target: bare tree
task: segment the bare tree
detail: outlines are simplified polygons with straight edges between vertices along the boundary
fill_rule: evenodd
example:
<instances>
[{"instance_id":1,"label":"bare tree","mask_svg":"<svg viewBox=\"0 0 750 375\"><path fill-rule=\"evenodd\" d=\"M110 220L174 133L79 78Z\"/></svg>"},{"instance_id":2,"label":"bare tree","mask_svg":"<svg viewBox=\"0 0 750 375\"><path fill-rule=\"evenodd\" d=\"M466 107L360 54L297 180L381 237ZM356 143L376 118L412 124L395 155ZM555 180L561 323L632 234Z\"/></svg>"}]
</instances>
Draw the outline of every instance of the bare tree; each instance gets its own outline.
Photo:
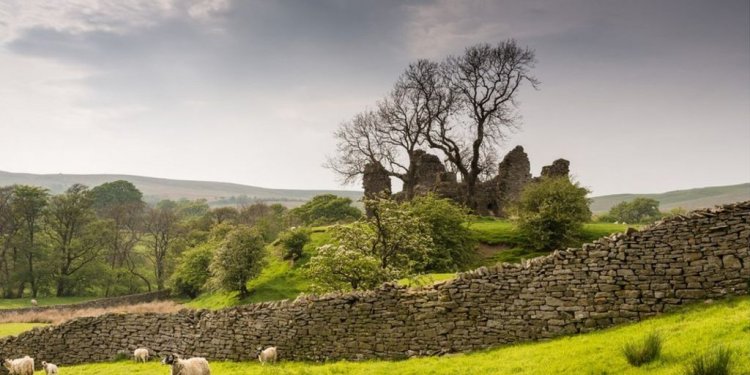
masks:
<instances>
[{"instance_id":1,"label":"bare tree","mask_svg":"<svg viewBox=\"0 0 750 375\"><path fill-rule=\"evenodd\" d=\"M435 109L443 106L427 103L436 97L432 92L420 89L419 84L429 80L418 81L424 77L430 78L438 69L438 65L427 60L421 60L409 66L399 78L390 93L382 100L378 102L376 111L365 111L355 116L352 120L341 125L334 135L338 141L336 157L329 159L327 166L342 176L345 182L351 182L363 173L366 165L372 163L380 163L390 176L402 180L407 198L411 198L415 187L416 163L415 156L418 150L426 145L426 134L430 126Z\"/></svg>"},{"instance_id":2,"label":"bare tree","mask_svg":"<svg viewBox=\"0 0 750 375\"><path fill-rule=\"evenodd\" d=\"M468 47L463 55L449 57L441 66L441 77L444 81L443 85L431 87L427 85L421 89L426 91L445 92L439 95L453 98L455 105L443 116L435 116L428 133L428 141L430 146L441 151L460 174L466 185L466 202L470 207L475 208L474 196L483 171L488 167L487 159L483 156L495 154L494 148L517 123L517 117L515 113L517 93L522 83L527 82L536 88L539 82L529 72L536 62L534 52L527 48L520 48L514 40L507 40L495 46L480 44Z\"/></svg>"}]
</instances>

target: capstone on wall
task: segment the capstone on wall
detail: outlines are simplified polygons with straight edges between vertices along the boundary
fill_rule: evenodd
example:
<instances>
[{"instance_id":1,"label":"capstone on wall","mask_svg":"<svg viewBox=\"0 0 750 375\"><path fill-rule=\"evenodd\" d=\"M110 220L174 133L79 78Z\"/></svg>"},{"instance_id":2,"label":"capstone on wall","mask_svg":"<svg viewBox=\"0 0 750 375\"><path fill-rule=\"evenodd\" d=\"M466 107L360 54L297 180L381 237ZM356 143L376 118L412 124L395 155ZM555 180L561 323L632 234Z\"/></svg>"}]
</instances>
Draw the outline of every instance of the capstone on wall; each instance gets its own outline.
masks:
<instances>
[{"instance_id":1,"label":"capstone on wall","mask_svg":"<svg viewBox=\"0 0 750 375\"><path fill-rule=\"evenodd\" d=\"M173 314L112 314L69 321L58 326L36 329L18 336L0 340L0 357L13 357L27 355L54 363L67 364L109 360L118 353L144 346L158 353L174 352L186 356L204 356L212 360L252 360L257 356L256 347L276 345L283 360L308 360L384 358L395 359L416 355L428 355L475 350L503 344L542 339L599 329L621 323L638 321L692 302L746 294L750 288L750 201L670 219L644 229L603 238L580 248L564 250L518 265L505 264L461 274L458 278L421 289L407 289L388 284L375 291L302 298L297 300L258 304L215 311L186 310Z\"/></svg>"}]
</instances>

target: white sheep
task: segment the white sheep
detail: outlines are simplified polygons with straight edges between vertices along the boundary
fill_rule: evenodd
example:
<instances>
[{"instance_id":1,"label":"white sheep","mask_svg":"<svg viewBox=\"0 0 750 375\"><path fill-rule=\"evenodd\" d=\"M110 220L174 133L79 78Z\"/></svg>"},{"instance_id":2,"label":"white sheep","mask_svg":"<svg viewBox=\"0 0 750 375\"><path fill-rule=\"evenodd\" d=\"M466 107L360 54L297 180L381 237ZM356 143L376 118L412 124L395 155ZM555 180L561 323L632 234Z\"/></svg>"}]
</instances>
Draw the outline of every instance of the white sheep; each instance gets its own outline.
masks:
<instances>
[{"instance_id":1,"label":"white sheep","mask_svg":"<svg viewBox=\"0 0 750 375\"><path fill-rule=\"evenodd\" d=\"M43 361L42 362L42 367L47 375L58 375L58 369L57 365Z\"/></svg>"},{"instance_id":2,"label":"white sheep","mask_svg":"<svg viewBox=\"0 0 750 375\"><path fill-rule=\"evenodd\" d=\"M33 307L39 306L38 305L38 301L35 299L31 299L30 302Z\"/></svg>"},{"instance_id":3,"label":"white sheep","mask_svg":"<svg viewBox=\"0 0 750 375\"><path fill-rule=\"evenodd\" d=\"M169 365L171 366L171 375L210 375L210 370L208 361L204 358L200 357L196 357L187 359L181 359L175 354L169 354L162 360L162 364Z\"/></svg>"},{"instance_id":4,"label":"white sheep","mask_svg":"<svg viewBox=\"0 0 750 375\"><path fill-rule=\"evenodd\" d=\"M149 350L145 348L136 348L133 355L136 362L141 362L146 363L149 359Z\"/></svg>"},{"instance_id":5,"label":"white sheep","mask_svg":"<svg viewBox=\"0 0 750 375\"><path fill-rule=\"evenodd\" d=\"M28 356L24 356L23 358L11 359L4 359L3 366L8 370L10 375L33 375L34 369L34 359Z\"/></svg>"},{"instance_id":6,"label":"white sheep","mask_svg":"<svg viewBox=\"0 0 750 375\"><path fill-rule=\"evenodd\" d=\"M264 350L261 351L262 347L257 347L260 352L258 356L258 360L260 361L262 365L264 365L268 362L274 363L277 361L278 355L277 348L275 347L269 347Z\"/></svg>"}]
</instances>

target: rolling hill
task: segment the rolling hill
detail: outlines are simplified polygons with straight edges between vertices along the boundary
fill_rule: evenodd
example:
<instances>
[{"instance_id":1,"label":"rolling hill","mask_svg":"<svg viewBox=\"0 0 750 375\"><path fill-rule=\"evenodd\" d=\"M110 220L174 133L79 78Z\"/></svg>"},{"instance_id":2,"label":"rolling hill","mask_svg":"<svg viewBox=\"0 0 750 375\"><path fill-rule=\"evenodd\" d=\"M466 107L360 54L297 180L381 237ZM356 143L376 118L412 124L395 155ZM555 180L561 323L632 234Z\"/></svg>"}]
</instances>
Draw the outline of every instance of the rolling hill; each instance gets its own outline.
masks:
<instances>
[{"instance_id":1,"label":"rolling hill","mask_svg":"<svg viewBox=\"0 0 750 375\"><path fill-rule=\"evenodd\" d=\"M638 197L651 198L660 202L660 211L666 211L679 207L689 210L712 207L716 205L750 200L750 183L745 183L736 185L707 187L672 191L656 194L621 194L601 196L592 198L591 210L595 213L600 213L607 212L613 206L623 201L630 201Z\"/></svg>"},{"instance_id":2,"label":"rolling hill","mask_svg":"<svg viewBox=\"0 0 750 375\"><path fill-rule=\"evenodd\" d=\"M247 201L260 201L272 203L281 203L291 207L299 205L316 195L328 193L351 198L356 201L362 197L362 191L340 190L308 190L274 189L230 183L205 181L178 180L129 175L101 174L39 174L17 173L0 171L0 186L16 184L25 184L46 187L53 193L60 193L74 183L81 183L91 187L117 180L128 180L143 192L146 200L152 202L162 199L206 199L213 206L232 205L243 199ZM654 198L661 203L660 207L664 212L679 206L688 210L711 207L721 204L750 200L750 183L736 185L709 187L673 191L657 194L621 194L593 197L591 208L594 213L604 213L617 203L640 197Z\"/></svg>"},{"instance_id":3,"label":"rolling hill","mask_svg":"<svg viewBox=\"0 0 750 375\"><path fill-rule=\"evenodd\" d=\"M16 173L0 171L0 186L19 184L41 186L48 189L54 194L62 192L74 183L79 183L92 187L108 182L119 180L128 180L143 192L145 201L153 202L163 199L205 199L215 206L225 205L243 199L250 201L261 201L271 203L281 203L288 206L296 206L302 204L316 195L329 193L358 200L362 193L357 191L337 190L307 190L273 189L230 183L205 181L178 180L128 175L102 174L38 174Z\"/></svg>"}]
</instances>

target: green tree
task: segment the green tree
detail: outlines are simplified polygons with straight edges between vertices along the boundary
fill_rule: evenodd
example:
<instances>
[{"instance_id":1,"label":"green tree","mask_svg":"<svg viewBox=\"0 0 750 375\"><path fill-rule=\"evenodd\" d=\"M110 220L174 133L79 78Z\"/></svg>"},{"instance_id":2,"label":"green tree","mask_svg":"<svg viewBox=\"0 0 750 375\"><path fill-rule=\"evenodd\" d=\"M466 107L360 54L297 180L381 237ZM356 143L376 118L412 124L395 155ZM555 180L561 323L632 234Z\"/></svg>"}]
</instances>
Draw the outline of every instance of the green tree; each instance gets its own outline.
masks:
<instances>
[{"instance_id":1,"label":"green tree","mask_svg":"<svg viewBox=\"0 0 750 375\"><path fill-rule=\"evenodd\" d=\"M318 248L316 255L312 257L306 267L307 273L314 281L313 290L321 292L366 289L373 289L383 282L398 278L398 273L383 272L388 270L383 270L377 257L363 252L357 249L327 244Z\"/></svg>"},{"instance_id":2,"label":"green tree","mask_svg":"<svg viewBox=\"0 0 750 375\"><path fill-rule=\"evenodd\" d=\"M142 199L143 195L131 182L121 180L102 184L91 189L94 209L101 218L109 221L111 228L108 232L112 233L107 242L107 260L110 270L108 274L109 280L106 285L105 295L137 292L141 281L147 288L151 290L151 280L142 273L141 269L147 261L134 250L141 238L143 226L143 214L146 206Z\"/></svg>"},{"instance_id":3,"label":"green tree","mask_svg":"<svg viewBox=\"0 0 750 375\"><path fill-rule=\"evenodd\" d=\"M580 236L584 223L591 219L590 202L586 197L588 190L570 181L566 176L556 178L544 178L527 186L522 193L516 207L519 231L524 237L528 245L535 249L553 249L565 246L574 242Z\"/></svg>"},{"instance_id":4,"label":"green tree","mask_svg":"<svg viewBox=\"0 0 750 375\"><path fill-rule=\"evenodd\" d=\"M21 297L25 288L25 281L29 282L31 286L32 297L36 298L39 290L39 275L35 270L35 260L42 255L42 244L36 240L41 230L44 214L44 210L48 202L48 194L47 189L39 187L23 185L19 185L14 188L13 208L22 236L22 245L21 249L27 263L26 274L24 279L19 286L17 296Z\"/></svg>"},{"instance_id":5,"label":"green tree","mask_svg":"<svg viewBox=\"0 0 750 375\"><path fill-rule=\"evenodd\" d=\"M477 259L476 245L467 226L470 217L468 209L458 205L449 199L439 198L431 194L417 197L407 204L407 208L413 212L421 221L427 225L433 245L428 258L428 262L425 266L426 270L437 272L448 272L466 269L473 265Z\"/></svg>"},{"instance_id":6,"label":"green tree","mask_svg":"<svg viewBox=\"0 0 750 375\"><path fill-rule=\"evenodd\" d=\"M310 240L309 230L303 228L293 228L281 233L279 236L279 243L283 246L284 250L283 258L295 261L303 256L303 248Z\"/></svg>"},{"instance_id":7,"label":"green tree","mask_svg":"<svg viewBox=\"0 0 750 375\"><path fill-rule=\"evenodd\" d=\"M74 184L62 194L51 197L47 211L46 227L52 250L52 261L54 265L53 276L55 280L57 297L72 295L71 285L75 283L75 274L88 265L100 259L108 233L109 228L96 218L93 208L93 200L87 187L79 184Z\"/></svg>"},{"instance_id":8,"label":"green tree","mask_svg":"<svg viewBox=\"0 0 750 375\"><path fill-rule=\"evenodd\" d=\"M348 198L338 196L331 194L322 194L314 197L303 205L293 209L289 213L295 222L304 225L325 225L355 221L362 216L362 212L355 207L351 206L352 200Z\"/></svg>"},{"instance_id":9,"label":"green tree","mask_svg":"<svg viewBox=\"0 0 750 375\"><path fill-rule=\"evenodd\" d=\"M265 241L272 242L285 227L285 223L284 216L287 210L284 206L277 204L268 205L264 203L257 203L243 207L239 211L239 215L237 219L238 223L256 228L262 235Z\"/></svg>"},{"instance_id":10,"label":"green tree","mask_svg":"<svg viewBox=\"0 0 750 375\"><path fill-rule=\"evenodd\" d=\"M612 207L607 215L611 220L616 221L630 223L650 223L655 221L663 216L659 210L659 203L656 199L638 197L629 202L624 201Z\"/></svg>"},{"instance_id":11,"label":"green tree","mask_svg":"<svg viewBox=\"0 0 750 375\"><path fill-rule=\"evenodd\" d=\"M247 282L259 275L264 265L265 243L263 236L257 229L244 226L238 226L230 231L215 252L209 267L212 277L213 284L217 287L229 291L238 291L241 299L248 295Z\"/></svg>"},{"instance_id":12,"label":"green tree","mask_svg":"<svg viewBox=\"0 0 750 375\"><path fill-rule=\"evenodd\" d=\"M404 205L387 199L379 199L365 202L372 213L371 217L351 224L334 226L330 230L335 249L326 248L322 253L320 248L310 261L308 268L308 273L318 290L340 289L344 284L353 289L371 288L382 282L410 276L424 269L433 245L429 227ZM373 262L379 267L379 272L370 272ZM351 273L357 270L362 274L355 279L352 278ZM335 259L323 259L333 254L337 255ZM347 261L341 258L345 255L353 260Z\"/></svg>"},{"instance_id":13,"label":"green tree","mask_svg":"<svg viewBox=\"0 0 750 375\"><path fill-rule=\"evenodd\" d=\"M179 263L170 279L170 284L175 292L189 296L191 298L197 297L209 279L210 275L209 268L213 255L213 244L209 243L203 243L194 248L185 251L182 255Z\"/></svg>"},{"instance_id":14,"label":"green tree","mask_svg":"<svg viewBox=\"0 0 750 375\"><path fill-rule=\"evenodd\" d=\"M14 186L0 187L0 269L2 276L1 282L3 291L2 296L9 299L15 295L13 288L15 283L16 269L18 265L19 257L17 249L17 241L20 228L13 209L14 191Z\"/></svg>"}]
</instances>

